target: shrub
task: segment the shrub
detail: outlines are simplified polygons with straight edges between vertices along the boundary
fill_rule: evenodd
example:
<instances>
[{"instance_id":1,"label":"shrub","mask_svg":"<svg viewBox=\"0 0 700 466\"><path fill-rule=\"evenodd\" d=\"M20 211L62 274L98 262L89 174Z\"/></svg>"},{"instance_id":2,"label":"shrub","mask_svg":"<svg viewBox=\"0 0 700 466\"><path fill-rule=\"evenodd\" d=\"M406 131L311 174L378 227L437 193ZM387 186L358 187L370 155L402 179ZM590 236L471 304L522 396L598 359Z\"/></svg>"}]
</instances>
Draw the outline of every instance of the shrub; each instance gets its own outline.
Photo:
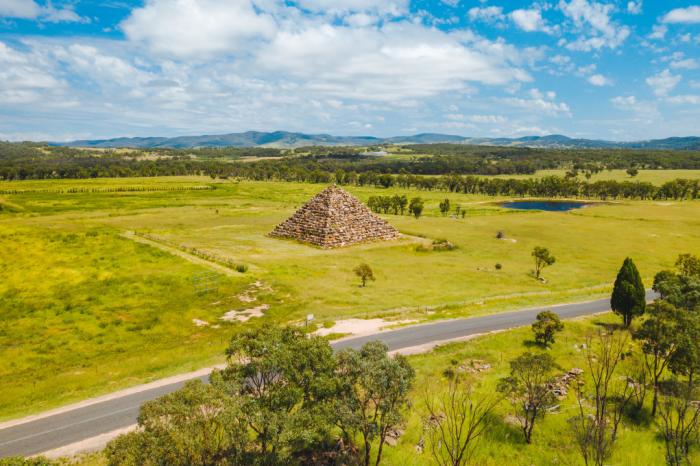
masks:
<instances>
[{"instance_id":1,"label":"shrub","mask_svg":"<svg viewBox=\"0 0 700 466\"><path fill-rule=\"evenodd\" d=\"M445 239L435 239L432 244L432 248L433 250L442 251L448 251L453 250L457 248L457 246Z\"/></svg>"},{"instance_id":2,"label":"shrub","mask_svg":"<svg viewBox=\"0 0 700 466\"><path fill-rule=\"evenodd\" d=\"M502 264L498 263L495 264L495 269L497 270L501 270L502 268Z\"/></svg>"},{"instance_id":3,"label":"shrub","mask_svg":"<svg viewBox=\"0 0 700 466\"><path fill-rule=\"evenodd\" d=\"M555 334L563 330L564 326L558 315L551 311L541 311L536 318L536 322L532 324L532 329L535 335L535 341L545 346L555 342Z\"/></svg>"},{"instance_id":4,"label":"shrub","mask_svg":"<svg viewBox=\"0 0 700 466\"><path fill-rule=\"evenodd\" d=\"M248 271L248 266L244 264L239 264L235 265L235 270L240 273L244 273Z\"/></svg>"}]
</instances>

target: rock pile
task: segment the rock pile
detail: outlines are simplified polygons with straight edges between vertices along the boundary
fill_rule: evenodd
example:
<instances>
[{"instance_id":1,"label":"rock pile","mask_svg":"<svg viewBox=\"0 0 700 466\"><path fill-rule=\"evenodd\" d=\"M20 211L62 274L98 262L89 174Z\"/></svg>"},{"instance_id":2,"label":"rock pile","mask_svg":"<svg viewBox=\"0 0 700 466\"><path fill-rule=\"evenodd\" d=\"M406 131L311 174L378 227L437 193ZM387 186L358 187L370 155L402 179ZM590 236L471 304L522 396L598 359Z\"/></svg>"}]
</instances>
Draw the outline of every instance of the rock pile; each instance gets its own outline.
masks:
<instances>
[{"instance_id":1,"label":"rock pile","mask_svg":"<svg viewBox=\"0 0 700 466\"><path fill-rule=\"evenodd\" d=\"M559 398L562 398L567 396L569 386L572 382L576 382L581 375L583 374L583 370L579 368L573 368L563 375L558 377L550 383L548 387L553 394Z\"/></svg>"},{"instance_id":2,"label":"rock pile","mask_svg":"<svg viewBox=\"0 0 700 466\"><path fill-rule=\"evenodd\" d=\"M302 207L291 217L275 228L270 234L274 237L287 238L309 243L325 248L337 248L361 242L377 240L391 240L399 237L399 232L392 226L382 219L376 216L363 204L359 200L336 185L332 185L314 197Z\"/></svg>"}]
</instances>

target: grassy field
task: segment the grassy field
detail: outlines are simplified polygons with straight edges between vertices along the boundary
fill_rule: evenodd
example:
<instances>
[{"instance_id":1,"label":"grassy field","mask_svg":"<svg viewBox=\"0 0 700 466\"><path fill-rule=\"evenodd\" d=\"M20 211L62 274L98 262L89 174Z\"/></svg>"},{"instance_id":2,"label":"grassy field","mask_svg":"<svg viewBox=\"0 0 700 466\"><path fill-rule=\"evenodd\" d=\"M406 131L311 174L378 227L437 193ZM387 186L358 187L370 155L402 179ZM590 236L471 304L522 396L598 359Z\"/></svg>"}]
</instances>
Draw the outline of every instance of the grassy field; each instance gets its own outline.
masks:
<instances>
[{"instance_id":1,"label":"grassy field","mask_svg":"<svg viewBox=\"0 0 700 466\"><path fill-rule=\"evenodd\" d=\"M328 252L291 241L268 238L267 233L324 186L292 183L214 182L207 178L175 178L74 180L0 183L0 190L22 190L22 194L0 194L0 235L4 252L0 257L0 381L4 395L0 401L0 418L8 418L221 361L221 352L231 335L247 324L219 321L226 312L268 305L267 318L295 322L312 312L321 324L349 317L377 317L420 320L474 315L541 304L575 301L605 296L624 257L633 256L648 286L656 270L671 266L678 253L700 251L700 202L630 202L603 204L568 213L520 212L500 208L493 198L395 189L347 188L363 200L378 194L421 196L426 200L426 215L420 219L389 215L384 217L409 237L395 242L367 244ZM249 266L247 273L219 274L217 292L199 296L192 278L211 269L123 236L128 230L147 235L170 249L192 249ZM545 270L546 284L531 278L533 246L547 246L557 258L557 264ZM415 245L434 238L446 238L459 248L446 252L418 252ZM372 266L378 279L362 290L351 270L362 261ZM467 209L466 219L439 216L438 202L445 197ZM505 231L506 240L496 240L496 231ZM193 319L204 321L209 326L195 326ZM217 189L186 190L211 185Z\"/></svg>"}]
</instances>

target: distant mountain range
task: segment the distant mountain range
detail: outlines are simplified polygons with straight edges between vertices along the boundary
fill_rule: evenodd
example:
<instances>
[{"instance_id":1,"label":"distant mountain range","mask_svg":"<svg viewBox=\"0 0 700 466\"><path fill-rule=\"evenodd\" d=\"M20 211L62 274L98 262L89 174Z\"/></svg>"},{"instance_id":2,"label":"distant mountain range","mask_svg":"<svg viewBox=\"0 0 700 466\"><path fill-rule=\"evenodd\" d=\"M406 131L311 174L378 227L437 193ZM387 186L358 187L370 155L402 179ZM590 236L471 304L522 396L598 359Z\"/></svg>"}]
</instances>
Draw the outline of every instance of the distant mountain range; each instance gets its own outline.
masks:
<instances>
[{"instance_id":1,"label":"distant mountain range","mask_svg":"<svg viewBox=\"0 0 700 466\"><path fill-rule=\"evenodd\" d=\"M681 137L631 142L621 142L571 138L562 135L530 136L518 138L475 138L451 135L427 133L405 136L382 138L367 136L336 136L325 134L307 134L281 131L271 132L249 132L218 135L184 136L167 138L159 137L120 138L104 140L83 140L52 144L64 146L104 148L185 148L208 147L261 147L292 148L306 146L370 146L384 144L420 144L447 143L479 145L529 147L538 148L601 148L656 149L679 150L700 150L700 137Z\"/></svg>"}]
</instances>

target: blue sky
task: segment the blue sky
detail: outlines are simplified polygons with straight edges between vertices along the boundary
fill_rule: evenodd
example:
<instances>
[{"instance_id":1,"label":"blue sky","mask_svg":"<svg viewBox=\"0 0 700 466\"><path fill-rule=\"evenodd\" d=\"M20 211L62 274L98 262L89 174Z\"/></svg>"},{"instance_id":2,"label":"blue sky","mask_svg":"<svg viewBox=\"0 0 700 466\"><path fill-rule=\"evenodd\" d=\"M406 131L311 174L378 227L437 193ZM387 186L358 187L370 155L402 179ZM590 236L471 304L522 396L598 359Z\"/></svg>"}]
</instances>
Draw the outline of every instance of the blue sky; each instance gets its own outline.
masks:
<instances>
[{"instance_id":1,"label":"blue sky","mask_svg":"<svg viewBox=\"0 0 700 466\"><path fill-rule=\"evenodd\" d=\"M396 135L431 132L490 137L559 134L577 137L634 140L700 134L700 2L665 0L561 0L496 2L488 0L189 0L0 0L0 139L62 140L132 136L213 134L251 130L283 130L342 135Z\"/></svg>"}]
</instances>

